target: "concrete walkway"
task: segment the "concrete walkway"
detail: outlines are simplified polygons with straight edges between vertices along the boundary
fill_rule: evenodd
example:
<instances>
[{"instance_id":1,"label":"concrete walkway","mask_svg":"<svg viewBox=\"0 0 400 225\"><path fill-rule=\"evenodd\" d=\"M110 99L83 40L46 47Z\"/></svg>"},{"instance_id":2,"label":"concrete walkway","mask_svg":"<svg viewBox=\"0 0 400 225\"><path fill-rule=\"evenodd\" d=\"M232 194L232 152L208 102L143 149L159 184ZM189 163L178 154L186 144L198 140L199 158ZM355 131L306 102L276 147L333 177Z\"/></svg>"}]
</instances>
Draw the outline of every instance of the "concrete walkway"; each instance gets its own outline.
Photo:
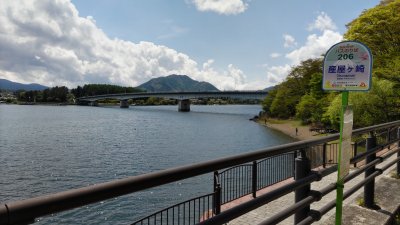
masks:
<instances>
[{"instance_id":1,"label":"concrete walkway","mask_svg":"<svg viewBox=\"0 0 400 225\"><path fill-rule=\"evenodd\" d=\"M400 208L400 194L395 192L400 192L400 179L396 179L392 177L390 173L381 177L381 179L375 185L375 201L377 205L381 208L377 210L368 209L360 206L354 202L351 203L344 206L343 209L342 225L362 225L369 224L373 225L384 224L391 224L391 216L393 212L397 212ZM331 217L323 223L327 225L334 224L335 220L335 216L331 216ZM359 199L363 198L363 192L356 198ZM394 173L395 171L390 172Z\"/></svg>"},{"instance_id":2,"label":"concrete walkway","mask_svg":"<svg viewBox=\"0 0 400 225\"><path fill-rule=\"evenodd\" d=\"M253 225L258 224L270 217L283 210L294 203L294 192L269 203L229 222L228 225ZM386 179L389 177L388 173L395 168L395 164L381 175L376 178L376 189L377 197L383 194L380 192L389 193L385 195L398 195L399 199L395 200L395 205L399 206L400 204L400 193L394 194L396 192L400 192L400 189L388 190L384 190L378 189L381 179ZM329 184L332 183L336 183L337 173L333 173L328 176L324 177L321 181L312 183L311 188L313 190L321 190ZM322 198L319 202L315 202L311 205L311 209L318 210L325 205L336 198L336 191L333 191ZM351 208L346 207L348 206L356 206L355 200L363 193L363 187L349 197L344 202L344 212L349 209L354 210ZM332 224L332 218L334 218L335 208L334 208L323 216L321 220L312 224ZM361 174L345 184L344 192L364 179L364 173ZM290 225L294 224L294 217L292 216L278 224ZM394 160L396 156L396 154L376 167L381 167L387 163ZM377 225L372 220L369 224L368 221L362 221L364 222L359 224L366 224ZM400 184L400 180L392 179ZM398 187L394 185L393 188Z\"/></svg>"}]
</instances>

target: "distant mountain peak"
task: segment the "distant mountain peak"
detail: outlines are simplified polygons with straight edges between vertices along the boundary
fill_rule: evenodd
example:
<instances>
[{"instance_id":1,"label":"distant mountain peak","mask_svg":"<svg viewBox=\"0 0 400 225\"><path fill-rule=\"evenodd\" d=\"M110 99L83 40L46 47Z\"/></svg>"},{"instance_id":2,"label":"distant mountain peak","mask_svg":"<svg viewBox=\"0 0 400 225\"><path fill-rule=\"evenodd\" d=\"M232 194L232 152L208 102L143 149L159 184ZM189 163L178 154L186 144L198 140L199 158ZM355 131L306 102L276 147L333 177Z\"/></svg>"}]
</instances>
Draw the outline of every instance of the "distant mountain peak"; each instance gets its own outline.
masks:
<instances>
[{"instance_id":1,"label":"distant mountain peak","mask_svg":"<svg viewBox=\"0 0 400 225\"><path fill-rule=\"evenodd\" d=\"M207 82L200 82L193 79L186 75L181 75L174 74L164 77L153 78L137 87L145 90L149 92L169 92L190 91L220 91L216 87L211 84Z\"/></svg>"},{"instance_id":2,"label":"distant mountain peak","mask_svg":"<svg viewBox=\"0 0 400 225\"><path fill-rule=\"evenodd\" d=\"M23 90L27 91L38 90L43 90L49 88L46 86L34 83L28 84L24 84L16 82L11 81L6 79L1 79L0 77L0 90L5 90L12 91Z\"/></svg>"}]
</instances>

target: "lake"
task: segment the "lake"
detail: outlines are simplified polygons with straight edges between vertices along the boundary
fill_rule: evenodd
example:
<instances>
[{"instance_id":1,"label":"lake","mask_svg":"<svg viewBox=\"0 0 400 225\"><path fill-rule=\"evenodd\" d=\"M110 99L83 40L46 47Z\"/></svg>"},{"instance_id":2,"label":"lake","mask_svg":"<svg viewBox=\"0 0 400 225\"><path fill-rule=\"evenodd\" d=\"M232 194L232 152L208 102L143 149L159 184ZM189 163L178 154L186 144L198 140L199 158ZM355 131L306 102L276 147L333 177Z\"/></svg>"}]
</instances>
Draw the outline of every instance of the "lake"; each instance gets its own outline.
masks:
<instances>
[{"instance_id":1,"label":"lake","mask_svg":"<svg viewBox=\"0 0 400 225\"><path fill-rule=\"evenodd\" d=\"M0 186L0 203L29 198L127 177L178 166L247 152L294 141L294 139L249 120L261 110L260 105L244 105L208 106L192 105L189 113L177 113L177 106L132 106L128 109L121 109L117 106L112 107L14 105L0 105L0 163L1 167ZM81 208L37 219L37 224L129 224L153 212L193 197L212 192L212 175L208 174L98 203Z\"/></svg>"}]
</instances>

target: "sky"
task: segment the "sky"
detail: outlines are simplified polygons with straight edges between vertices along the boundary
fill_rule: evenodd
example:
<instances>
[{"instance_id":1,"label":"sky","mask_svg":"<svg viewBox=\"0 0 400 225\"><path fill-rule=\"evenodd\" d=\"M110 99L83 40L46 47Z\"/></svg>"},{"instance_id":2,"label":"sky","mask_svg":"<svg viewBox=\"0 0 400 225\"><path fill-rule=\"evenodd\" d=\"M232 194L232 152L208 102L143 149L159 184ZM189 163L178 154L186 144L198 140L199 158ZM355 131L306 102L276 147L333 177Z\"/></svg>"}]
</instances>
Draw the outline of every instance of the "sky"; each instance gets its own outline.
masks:
<instances>
[{"instance_id":1,"label":"sky","mask_svg":"<svg viewBox=\"0 0 400 225\"><path fill-rule=\"evenodd\" d=\"M334 44L343 40L343 35L346 31L346 24L359 16L362 11L378 4L380 0L303 0L123 0L1 0L0 11L0 78L23 83L38 83L49 86L66 86L70 88L90 83L101 83L128 86L137 86L153 78L175 74L185 74L196 80L209 82L221 90L258 90L278 84L284 80L292 68L307 59L320 57Z\"/></svg>"}]
</instances>

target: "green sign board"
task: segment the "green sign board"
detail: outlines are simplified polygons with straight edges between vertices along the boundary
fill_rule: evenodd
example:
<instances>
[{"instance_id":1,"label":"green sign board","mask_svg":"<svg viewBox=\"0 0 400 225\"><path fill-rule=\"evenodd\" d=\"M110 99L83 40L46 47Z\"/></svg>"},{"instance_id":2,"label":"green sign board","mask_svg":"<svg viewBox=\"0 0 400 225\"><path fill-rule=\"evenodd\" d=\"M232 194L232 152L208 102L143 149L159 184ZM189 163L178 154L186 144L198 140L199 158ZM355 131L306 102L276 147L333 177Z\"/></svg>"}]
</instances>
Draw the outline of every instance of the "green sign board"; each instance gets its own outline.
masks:
<instances>
[{"instance_id":1,"label":"green sign board","mask_svg":"<svg viewBox=\"0 0 400 225\"><path fill-rule=\"evenodd\" d=\"M323 80L322 89L328 91L368 91L371 87L372 56L372 55L368 47L361 43L356 41L345 41L333 45L327 52L324 59L323 74Z\"/></svg>"}]
</instances>

